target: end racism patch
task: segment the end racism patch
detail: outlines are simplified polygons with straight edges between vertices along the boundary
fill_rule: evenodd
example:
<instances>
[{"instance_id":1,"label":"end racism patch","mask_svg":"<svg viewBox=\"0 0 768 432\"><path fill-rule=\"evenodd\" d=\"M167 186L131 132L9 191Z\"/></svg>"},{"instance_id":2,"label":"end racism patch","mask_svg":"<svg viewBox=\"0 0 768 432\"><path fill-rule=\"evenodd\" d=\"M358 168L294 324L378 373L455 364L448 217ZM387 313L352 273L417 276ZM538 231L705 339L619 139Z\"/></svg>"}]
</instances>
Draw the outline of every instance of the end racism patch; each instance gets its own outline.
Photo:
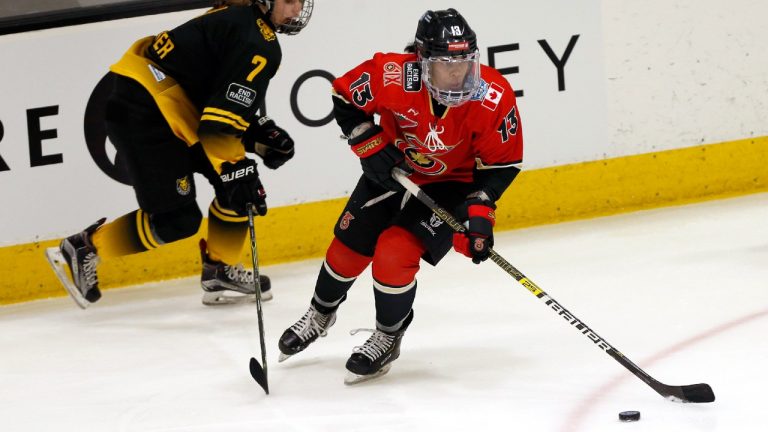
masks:
<instances>
[{"instance_id":1,"label":"end racism patch","mask_svg":"<svg viewBox=\"0 0 768 432\"><path fill-rule=\"evenodd\" d=\"M254 90L235 83L231 83L228 88L226 98L229 100L242 105L246 107L251 107L255 101L256 95L256 91Z\"/></svg>"}]
</instances>

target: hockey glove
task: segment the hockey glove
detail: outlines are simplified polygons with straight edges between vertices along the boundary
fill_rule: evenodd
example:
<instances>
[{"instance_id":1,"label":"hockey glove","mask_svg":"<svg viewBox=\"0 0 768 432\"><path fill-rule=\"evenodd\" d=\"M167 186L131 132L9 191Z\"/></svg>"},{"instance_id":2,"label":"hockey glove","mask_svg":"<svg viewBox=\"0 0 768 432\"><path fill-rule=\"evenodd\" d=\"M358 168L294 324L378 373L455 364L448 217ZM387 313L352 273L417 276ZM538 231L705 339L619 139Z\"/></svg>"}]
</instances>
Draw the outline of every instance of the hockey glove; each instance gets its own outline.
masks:
<instances>
[{"instance_id":1,"label":"hockey glove","mask_svg":"<svg viewBox=\"0 0 768 432\"><path fill-rule=\"evenodd\" d=\"M405 162L405 155L390 143L380 126L374 125L360 135L349 140L350 147L360 159L363 172L366 177L382 187L394 191L400 191L404 189L392 176L392 169L398 167L408 172L412 171Z\"/></svg>"},{"instance_id":2,"label":"hockey glove","mask_svg":"<svg viewBox=\"0 0 768 432\"><path fill-rule=\"evenodd\" d=\"M489 201L476 198L471 198L465 202L467 218L467 230L462 233L454 233L453 240L453 246L455 250L470 258L476 264L486 260L489 256L490 250L493 245L493 228L495 224L495 205Z\"/></svg>"},{"instance_id":3,"label":"hockey glove","mask_svg":"<svg viewBox=\"0 0 768 432\"><path fill-rule=\"evenodd\" d=\"M277 169L293 157L295 153L294 142L285 130L277 126L273 120L266 116L262 116L255 121L251 125L242 136L241 140L246 150L257 154L262 158L264 165L271 169Z\"/></svg>"},{"instance_id":4,"label":"hockey glove","mask_svg":"<svg viewBox=\"0 0 768 432\"><path fill-rule=\"evenodd\" d=\"M233 164L228 162L222 165L222 171L220 177L222 181L224 195L222 204L241 215L247 214L247 204L253 204L257 214L263 216L267 214L266 194L258 175L256 164L253 160L245 158Z\"/></svg>"}]
</instances>

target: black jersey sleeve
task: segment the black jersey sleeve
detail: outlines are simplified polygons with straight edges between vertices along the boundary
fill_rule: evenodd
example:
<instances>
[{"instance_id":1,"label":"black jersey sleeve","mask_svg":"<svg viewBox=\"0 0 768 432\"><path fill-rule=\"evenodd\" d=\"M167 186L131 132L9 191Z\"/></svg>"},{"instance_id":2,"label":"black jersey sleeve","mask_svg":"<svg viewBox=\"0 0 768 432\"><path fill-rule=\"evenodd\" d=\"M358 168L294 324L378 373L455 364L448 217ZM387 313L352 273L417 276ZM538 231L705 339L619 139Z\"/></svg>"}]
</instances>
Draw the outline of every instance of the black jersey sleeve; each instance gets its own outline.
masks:
<instances>
[{"instance_id":1,"label":"black jersey sleeve","mask_svg":"<svg viewBox=\"0 0 768 432\"><path fill-rule=\"evenodd\" d=\"M200 124L198 133L208 154L225 160L240 159L244 153L241 144L235 149L233 142L239 144L239 139L255 119L256 112L263 104L269 83L279 67L281 60L281 52L277 37L268 18L255 7L230 7L203 17L200 23L208 49L212 51L212 69L210 74L209 93L202 104Z\"/></svg>"},{"instance_id":2,"label":"black jersey sleeve","mask_svg":"<svg viewBox=\"0 0 768 432\"><path fill-rule=\"evenodd\" d=\"M219 64L211 78L211 92L202 109L201 129L208 133L215 132L238 135L244 132L254 117L256 112L263 103L269 83L279 67L281 60L281 52L277 37L268 18L256 8L244 7L231 7L221 13L213 13L203 22L209 44L216 53L216 57Z\"/></svg>"}]
</instances>

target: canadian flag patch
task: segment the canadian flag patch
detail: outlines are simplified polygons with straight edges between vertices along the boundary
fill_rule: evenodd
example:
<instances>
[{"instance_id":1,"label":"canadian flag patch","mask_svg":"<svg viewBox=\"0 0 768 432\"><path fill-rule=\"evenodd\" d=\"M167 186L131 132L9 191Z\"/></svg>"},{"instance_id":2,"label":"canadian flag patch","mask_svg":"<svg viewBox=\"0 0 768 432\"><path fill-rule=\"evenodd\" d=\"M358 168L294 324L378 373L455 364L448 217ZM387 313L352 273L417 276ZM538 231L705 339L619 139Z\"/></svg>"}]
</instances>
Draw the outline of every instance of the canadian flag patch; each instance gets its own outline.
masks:
<instances>
[{"instance_id":1,"label":"canadian flag patch","mask_svg":"<svg viewBox=\"0 0 768 432\"><path fill-rule=\"evenodd\" d=\"M481 105L493 111L497 108L499 103L504 92L504 89L499 85L495 83L490 83L489 87L487 91L484 99Z\"/></svg>"}]
</instances>

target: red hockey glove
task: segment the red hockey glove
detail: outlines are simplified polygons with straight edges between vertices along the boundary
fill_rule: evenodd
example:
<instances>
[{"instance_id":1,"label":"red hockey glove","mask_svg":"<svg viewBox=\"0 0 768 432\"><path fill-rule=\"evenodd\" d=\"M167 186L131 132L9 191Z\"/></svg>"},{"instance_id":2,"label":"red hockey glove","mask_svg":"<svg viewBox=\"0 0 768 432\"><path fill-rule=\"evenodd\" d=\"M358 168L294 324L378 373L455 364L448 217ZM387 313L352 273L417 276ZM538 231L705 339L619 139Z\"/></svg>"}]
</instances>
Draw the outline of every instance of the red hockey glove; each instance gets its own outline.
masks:
<instances>
[{"instance_id":1,"label":"red hockey glove","mask_svg":"<svg viewBox=\"0 0 768 432\"><path fill-rule=\"evenodd\" d=\"M488 258L490 250L493 245L493 228L495 224L495 205L489 201L474 198L465 202L468 219L468 229L462 233L454 233L453 240L453 246L455 250L472 259L476 265Z\"/></svg>"},{"instance_id":2,"label":"red hockey glove","mask_svg":"<svg viewBox=\"0 0 768 432\"><path fill-rule=\"evenodd\" d=\"M380 126L375 125L355 138L349 140L352 151L359 157L364 175L371 180L387 190L399 191L405 189L392 176L392 169L398 167L408 172L412 171L406 166L404 154L391 144Z\"/></svg>"}]
</instances>

